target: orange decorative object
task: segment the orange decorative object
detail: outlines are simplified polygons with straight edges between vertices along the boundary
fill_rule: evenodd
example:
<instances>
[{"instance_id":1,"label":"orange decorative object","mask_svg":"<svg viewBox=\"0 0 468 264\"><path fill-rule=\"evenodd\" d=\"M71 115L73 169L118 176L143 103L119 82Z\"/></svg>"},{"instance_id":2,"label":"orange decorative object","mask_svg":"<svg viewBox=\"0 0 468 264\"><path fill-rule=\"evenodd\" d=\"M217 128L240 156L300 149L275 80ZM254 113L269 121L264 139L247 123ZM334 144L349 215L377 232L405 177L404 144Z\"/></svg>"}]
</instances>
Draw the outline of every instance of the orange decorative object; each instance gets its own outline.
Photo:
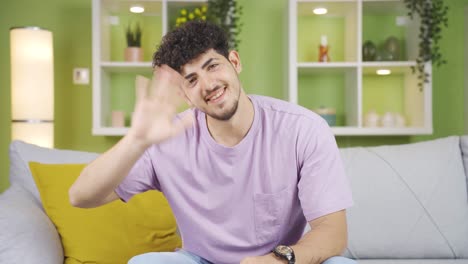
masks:
<instances>
[{"instance_id":1,"label":"orange decorative object","mask_svg":"<svg viewBox=\"0 0 468 264\"><path fill-rule=\"evenodd\" d=\"M319 56L318 61L321 62L329 62L330 60L329 53L328 55L329 47L327 41L327 37L325 36L321 36L321 43L319 47Z\"/></svg>"}]
</instances>

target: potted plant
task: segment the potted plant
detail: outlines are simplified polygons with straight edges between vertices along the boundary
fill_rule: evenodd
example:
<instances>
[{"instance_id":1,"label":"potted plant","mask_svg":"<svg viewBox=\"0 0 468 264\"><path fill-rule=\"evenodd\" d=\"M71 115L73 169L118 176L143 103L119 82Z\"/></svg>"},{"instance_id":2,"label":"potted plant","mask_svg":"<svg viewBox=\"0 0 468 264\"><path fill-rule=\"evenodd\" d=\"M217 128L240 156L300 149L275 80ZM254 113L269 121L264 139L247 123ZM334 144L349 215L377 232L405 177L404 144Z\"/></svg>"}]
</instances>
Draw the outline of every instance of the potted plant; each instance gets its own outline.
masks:
<instances>
[{"instance_id":1,"label":"potted plant","mask_svg":"<svg viewBox=\"0 0 468 264\"><path fill-rule=\"evenodd\" d=\"M413 68L413 72L417 70L418 74L420 91L423 87L423 84L429 81L429 75L425 71L425 64L431 61L433 65L440 66L446 63L446 61L443 57L438 43L441 38L442 27L448 27L448 18L447 16L448 8L444 2L446 0L403 0L408 10L408 14L412 20L415 15L419 16L421 22L419 30L419 52L416 61L417 65Z\"/></svg>"},{"instance_id":2,"label":"potted plant","mask_svg":"<svg viewBox=\"0 0 468 264\"><path fill-rule=\"evenodd\" d=\"M240 18L242 14L242 6L235 0L208 0L208 11L206 16L207 20L219 25L226 31L228 35L229 47L231 49L238 50L240 41L239 36L241 31L242 23L240 22Z\"/></svg>"},{"instance_id":3,"label":"potted plant","mask_svg":"<svg viewBox=\"0 0 468 264\"><path fill-rule=\"evenodd\" d=\"M135 27L136 28L132 28L130 24L127 26L126 33L127 47L125 50L125 61L136 62L143 61L143 51L141 47L141 43L142 33L139 23L137 23Z\"/></svg>"},{"instance_id":4,"label":"potted plant","mask_svg":"<svg viewBox=\"0 0 468 264\"><path fill-rule=\"evenodd\" d=\"M207 5L202 5L204 6L196 7L192 10L191 10L187 8L183 8L179 11L179 15L176 19L175 22L175 26L178 27L184 24L189 21L196 20L200 20L205 21L206 19Z\"/></svg>"},{"instance_id":5,"label":"potted plant","mask_svg":"<svg viewBox=\"0 0 468 264\"><path fill-rule=\"evenodd\" d=\"M207 5L197 7L192 10L185 8L181 9L175 21L175 26L178 27L191 20L198 20L209 21L220 26L227 34L230 49L238 50L240 41L238 37L240 33L242 25L240 22L240 18L242 14L242 6L239 5L236 0L208 0Z\"/></svg>"}]
</instances>

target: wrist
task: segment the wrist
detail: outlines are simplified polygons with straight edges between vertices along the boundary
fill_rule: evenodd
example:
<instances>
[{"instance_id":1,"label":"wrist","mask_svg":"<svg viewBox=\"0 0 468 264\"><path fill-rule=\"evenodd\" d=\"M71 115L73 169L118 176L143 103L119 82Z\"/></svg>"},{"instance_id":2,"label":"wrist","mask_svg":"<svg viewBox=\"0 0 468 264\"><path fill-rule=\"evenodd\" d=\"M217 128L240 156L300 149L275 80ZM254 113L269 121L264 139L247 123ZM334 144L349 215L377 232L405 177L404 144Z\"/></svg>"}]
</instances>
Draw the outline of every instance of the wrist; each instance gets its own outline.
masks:
<instances>
[{"instance_id":1,"label":"wrist","mask_svg":"<svg viewBox=\"0 0 468 264\"><path fill-rule=\"evenodd\" d=\"M277 245L272 251L272 252L276 258L283 261L283 263L294 264L296 263L296 260L295 253L292 247L284 245Z\"/></svg>"},{"instance_id":2,"label":"wrist","mask_svg":"<svg viewBox=\"0 0 468 264\"><path fill-rule=\"evenodd\" d=\"M264 256L267 258L268 262L268 263L275 264L283 264L288 263L288 261L284 259L282 259L274 255L276 254L273 253L269 253L269 254Z\"/></svg>"},{"instance_id":3,"label":"wrist","mask_svg":"<svg viewBox=\"0 0 468 264\"><path fill-rule=\"evenodd\" d=\"M122 140L131 148L138 152L143 152L152 144L145 140L144 139L144 138L137 135L130 129L127 134L126 134Z\"/></svg>"}]
</instances>

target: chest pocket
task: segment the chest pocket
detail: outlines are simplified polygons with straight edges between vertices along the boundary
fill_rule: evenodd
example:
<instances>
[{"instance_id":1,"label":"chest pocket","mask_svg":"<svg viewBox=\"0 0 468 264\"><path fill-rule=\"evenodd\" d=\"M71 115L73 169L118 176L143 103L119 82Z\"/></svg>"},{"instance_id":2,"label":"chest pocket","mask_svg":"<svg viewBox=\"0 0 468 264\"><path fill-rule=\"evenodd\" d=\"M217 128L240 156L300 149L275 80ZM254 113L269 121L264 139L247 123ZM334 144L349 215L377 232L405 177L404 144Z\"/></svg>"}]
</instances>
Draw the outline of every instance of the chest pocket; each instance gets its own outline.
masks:
<instances>
[{"instance_id":1,"label":"chest pocket","mask_svg":"<svg viewBox=\"0 0 468 264\"><path fill-rule=\"evenodd\" d=\"M255 211L254 216L256 237L258 245L263 245L269 243L276 242L279 238L281 226L283 225L286 215L286 206L292 204L290 203L292 192L295 187L294 185L276 193L270 194L258 193L254 194L254 201Z\"/></svg>"}]
</instances>

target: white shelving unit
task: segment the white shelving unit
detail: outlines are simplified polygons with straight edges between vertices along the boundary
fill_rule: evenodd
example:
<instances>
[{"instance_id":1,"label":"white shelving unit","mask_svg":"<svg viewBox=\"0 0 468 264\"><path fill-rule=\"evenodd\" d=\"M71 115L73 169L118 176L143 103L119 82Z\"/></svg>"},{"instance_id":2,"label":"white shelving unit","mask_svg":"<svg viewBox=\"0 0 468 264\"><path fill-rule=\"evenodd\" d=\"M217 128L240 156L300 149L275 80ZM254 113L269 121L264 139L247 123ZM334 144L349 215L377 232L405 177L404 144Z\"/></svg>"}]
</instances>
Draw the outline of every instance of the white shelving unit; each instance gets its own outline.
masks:
<instances>
[{"instance_id":1,"label":"white shelving unit","mask_svg":"<svg viewBox=\"0 0 468 264\"><path fill-rule=\"evenodd\" d=\"M152 54L163 35L171 28L173 20L181 8L187 8L191 10L195 7L206 5L207 0L92 0L92 56L93 90L93 114L92 135L121 136L127 133L134 102L134 81L137 74L152 77ZM129 24L133 25L138 22L142 27L143 36L142 47L145 51L143 62L126 62L123 58L124 50L126 46L125 29ZM126 117L126 127L111 127L111 114L113 110L125 111ZM140 5L145 8L145 12L141 14L132 14L128 9L133 5Z\"/></svg>"},{"instance_id":2,"label":"white shelving unit","mask_svg":"<svg viewBox=\"0 0 468 264\"><path fill-rule=\"evenodd\" d=\"M337 136L380 135L419 135L432 133L432 82L425 83L423 89L419 89L417 74L413 74L411 67L416 65L418 34L418 21L413 21L406 17L407 11L402 0L290 0L288 12L288 51L289 57L288 68L288 100L313 110L323 106L335 108L337 112L337 124L331 128ZM389 60L363 61L362 46L369 39L379 46L385 37L396 36L400 41L400 57L397 61ZM364 117L370 110L374 110L382 116L386 112L392 112L404 115L406 122L404 127L365 127ZM318 49L321 35L327 35L330 46L331 62L318 62ZM328 14L316 15L312 12L316 8L327 8ZM391 75L380 76L375 73L379 69L391 70ZM426 63L425 72L431 74L431 65Z\"/></svg>"}]
</instances>

